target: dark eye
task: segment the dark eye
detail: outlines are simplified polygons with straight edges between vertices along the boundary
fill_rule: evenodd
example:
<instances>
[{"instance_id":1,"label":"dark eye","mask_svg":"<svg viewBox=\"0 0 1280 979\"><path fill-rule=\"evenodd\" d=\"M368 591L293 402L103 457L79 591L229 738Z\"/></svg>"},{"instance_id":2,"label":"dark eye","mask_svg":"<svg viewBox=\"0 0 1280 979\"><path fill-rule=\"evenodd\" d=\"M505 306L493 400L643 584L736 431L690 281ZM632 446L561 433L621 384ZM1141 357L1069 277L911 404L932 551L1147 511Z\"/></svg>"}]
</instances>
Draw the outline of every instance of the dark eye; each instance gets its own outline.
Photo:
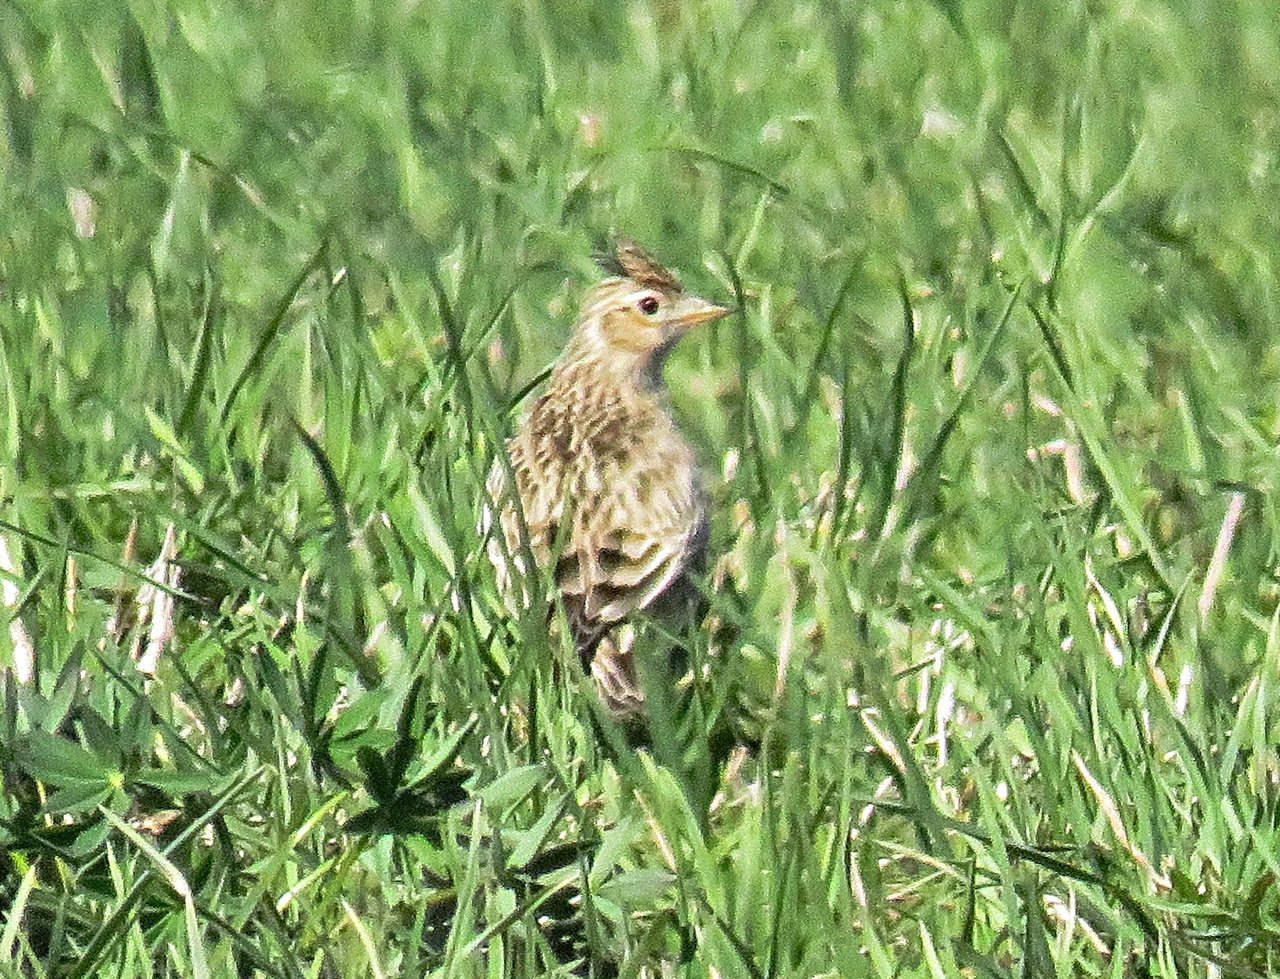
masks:
<instances>
[{"instance_id":1,"label":"dark eye","mask_svg":"<svg viewBox=\"0 0 1280 979\"><path fill-rule=\"evenodd\" d=\"M659 302L657 298L652 296L646 296L639 301L638 306L641 312L648 316L654 315L659 310Z\"/></svg>"}]
</instances>

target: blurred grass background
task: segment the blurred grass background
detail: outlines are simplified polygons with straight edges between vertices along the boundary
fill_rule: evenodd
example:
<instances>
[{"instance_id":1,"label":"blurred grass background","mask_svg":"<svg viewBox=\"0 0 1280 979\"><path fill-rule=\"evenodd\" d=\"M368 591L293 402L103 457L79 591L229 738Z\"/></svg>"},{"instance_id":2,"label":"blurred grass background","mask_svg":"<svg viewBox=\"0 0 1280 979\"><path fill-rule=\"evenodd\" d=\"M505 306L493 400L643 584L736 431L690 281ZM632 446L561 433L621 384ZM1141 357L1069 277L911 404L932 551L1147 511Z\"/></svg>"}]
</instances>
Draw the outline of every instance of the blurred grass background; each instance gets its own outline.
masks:
<instances>
[{"instance_id":1,"label":"blurred grass background","mask_svg":"<svg viewBox=\"0 0 1280 979\"><path fill-rule=\"evenodd\" d=\"M0 655L0 972L7 976L1269 976L1280 958L1276 416L1280 9L1270 2L586 2L16 2L0 5ZM712 616L697 636L689 715L634 753L593 722L587 695L537 615L506 621L475 531L484 475L526 389L556 354L611 229L642 240L703 293L741 302L745 312L684 343L668 369L676 407L702 454L716 506Z\"/></svg>"}]
</instances>

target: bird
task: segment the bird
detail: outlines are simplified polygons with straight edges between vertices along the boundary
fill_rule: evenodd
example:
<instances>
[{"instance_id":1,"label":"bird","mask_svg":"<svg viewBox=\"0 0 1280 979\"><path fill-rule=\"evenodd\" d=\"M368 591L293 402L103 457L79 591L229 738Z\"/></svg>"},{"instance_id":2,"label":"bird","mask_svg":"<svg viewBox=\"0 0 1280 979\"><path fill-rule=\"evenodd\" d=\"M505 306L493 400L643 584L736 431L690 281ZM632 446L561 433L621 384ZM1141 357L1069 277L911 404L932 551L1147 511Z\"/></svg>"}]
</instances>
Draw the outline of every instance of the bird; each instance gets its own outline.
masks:
<instances>
[{"instance_id":1,"label":"bird","mask_svg":"<svg viewBox=\"0 0 1280 979\"><path fill-rule=\"evenodd\" d=\"M634 661L637 613L671 617L692 604L698 592L690 579L702 569L708 541L708 501L699 479L695 454L672 414L662 370L669 353L692 328L726 317L732 310L688 292L678 277L632 239L617 235L610 252L596 257L606 275L586 295L567 342L546 383L505 448L509 465L496 458L486 482L487 497L497 511L487 507L480 524L488 533L486 551L507 604L529 606L527 557L552 577L578 657L589 669L606 708L619 719L643 716L645 699Z\"/></svg>"}]
</instances>

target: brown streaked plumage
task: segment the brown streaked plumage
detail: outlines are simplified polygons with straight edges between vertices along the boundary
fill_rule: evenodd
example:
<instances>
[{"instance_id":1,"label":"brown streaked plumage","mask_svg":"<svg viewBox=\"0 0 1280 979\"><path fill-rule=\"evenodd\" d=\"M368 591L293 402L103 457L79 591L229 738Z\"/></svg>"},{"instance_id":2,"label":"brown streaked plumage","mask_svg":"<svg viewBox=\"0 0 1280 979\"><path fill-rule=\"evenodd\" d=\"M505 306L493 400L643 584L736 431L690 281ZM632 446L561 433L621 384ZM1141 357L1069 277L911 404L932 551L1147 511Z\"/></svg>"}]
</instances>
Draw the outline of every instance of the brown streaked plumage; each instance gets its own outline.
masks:
<instances>
[{"instance_id":1,"label":"brown streaked plumage","mask_svg":"<svg viewBox=\"0 0 1280 979\"><path fill-rule=\"evenodd\" d=\"M501 460L492 469L486 488L499 510L498 531L490 536L488 550L503 592L527 603L528 595L513 596L516 579L525 575L521 514L533 561L546 568L555 554L554 581L562 598L578 652L590 667L607 704L618 714L634 714L643 703L632 660L633 631L625 623L634 612L656 608L686 586L685 575L699 562L706 543L707 517L692 451L670 413L661 371L667 353L691 327L725 316L728 310L686 293L680 281L637 244L622 237L602 264L611 275L592 289L548 384L507 446L520 506L516 507Z\"/></svg>"}]
</instances>

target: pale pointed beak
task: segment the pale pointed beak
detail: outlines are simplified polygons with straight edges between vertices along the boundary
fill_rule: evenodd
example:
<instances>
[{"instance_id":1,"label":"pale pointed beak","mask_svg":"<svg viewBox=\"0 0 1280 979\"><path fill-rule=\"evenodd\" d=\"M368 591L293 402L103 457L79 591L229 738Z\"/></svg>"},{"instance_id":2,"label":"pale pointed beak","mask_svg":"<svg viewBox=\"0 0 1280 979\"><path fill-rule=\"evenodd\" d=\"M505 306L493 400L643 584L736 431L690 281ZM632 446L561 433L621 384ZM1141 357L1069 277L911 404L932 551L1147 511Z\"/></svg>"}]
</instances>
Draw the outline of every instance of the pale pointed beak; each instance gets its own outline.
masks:
<instances>
[{"instance_id":1,"label":"pale pointed beak","mask_svg":"<svg viewBox=\"0 0 1280 979\"><path fill-rule=\"evenodd\" d=\"M688 329L698 325L715 321L729 315L733 310L692 296L681 303L682 308L677 310L676 320L682 328Z\"/></svg>"}]
</instances>

